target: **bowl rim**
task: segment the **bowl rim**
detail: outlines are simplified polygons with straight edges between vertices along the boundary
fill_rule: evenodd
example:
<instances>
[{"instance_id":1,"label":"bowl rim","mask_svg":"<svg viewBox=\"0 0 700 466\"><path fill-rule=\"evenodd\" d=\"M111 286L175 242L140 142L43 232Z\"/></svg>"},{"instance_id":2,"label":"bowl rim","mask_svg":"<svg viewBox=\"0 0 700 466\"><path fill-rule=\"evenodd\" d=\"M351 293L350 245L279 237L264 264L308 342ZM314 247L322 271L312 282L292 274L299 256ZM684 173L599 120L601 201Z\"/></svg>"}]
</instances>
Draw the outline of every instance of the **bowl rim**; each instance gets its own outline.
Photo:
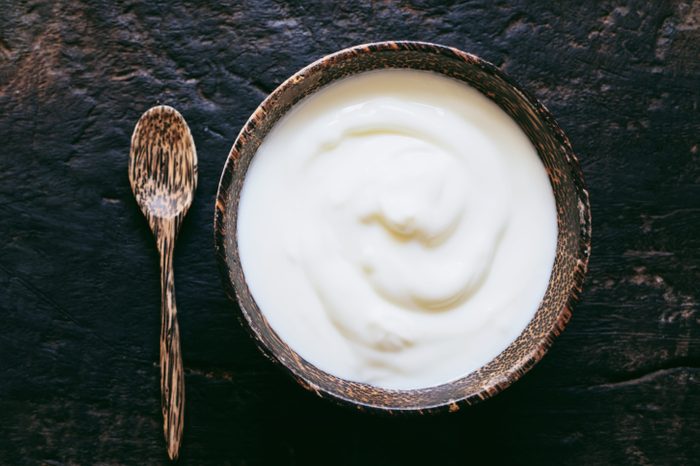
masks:
<instances>
[{"instance_id":1,"label":"bowl rim","mask_svg":"<svg viewBox=\"0 0 700 466\"><path fill-rule=\"evenodd\" d=\"M591 213L589 196L578 159L574 153L569 140L548 109L536 98L493 64L477 56L452 47L424 41L399 40L364 43L325 55L294 73L280 84L261 102L241 128L228 154L220 179L216 196L214 218L214 238L216 258L224 288L228 297L238 305L237 317L263 354L306 389L343 406L350 406L360 410L387 414L453 412L465 405L470 405L491 398L518 380L542 359L571 318L573 305L578 301L586 274L591 250ZM297 372L285 361L281 361L254 329L249 314L231 278L231 268L227 260L226 233L223 223L235 170L235 158L247 140L246 136L255 125L255 120L265 117L271 107L277 103L277 98L293 86L304 79L307 74L331 62L341 61L362 53L406 51L446 55L477 66L501 79L521 95L535 111L537 115L549 128L560 143L567 160L577 196L580 232L576 266L573 272L573 281L564 304L558 312L556 320L536 346L535 350L512 365L502 377L474 393L432 405L416 407L401 407L367 403L343 396L316 385ZM434 388L430 387L405 390L393 390L372 386L376 390L387 393L407 393ZM332 380L342 384L345 380L314 366ZM235 267L243 274L240 259L237 255L234 259ZM466 375L441 385L448 385L471 375ZM286 345L292 353L302 359L294 349ZM267 322L263 313L262 318Z\"/></svg>"}]
</instances>

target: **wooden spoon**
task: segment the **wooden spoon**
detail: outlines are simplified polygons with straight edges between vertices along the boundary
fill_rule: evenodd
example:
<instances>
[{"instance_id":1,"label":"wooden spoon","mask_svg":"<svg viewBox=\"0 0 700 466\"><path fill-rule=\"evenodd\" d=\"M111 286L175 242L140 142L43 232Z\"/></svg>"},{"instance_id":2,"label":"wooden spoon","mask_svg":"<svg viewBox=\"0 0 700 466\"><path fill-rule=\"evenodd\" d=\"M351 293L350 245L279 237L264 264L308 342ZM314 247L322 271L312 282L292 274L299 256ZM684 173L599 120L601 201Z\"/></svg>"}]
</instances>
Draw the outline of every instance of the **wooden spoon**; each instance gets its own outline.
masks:
<instances>
[{"instance_id":1,"label":"wooden spoon","mask_svg":"<svg viewBox=\"0 0 700 466\"><path fill-rule=\"evenodd\" d=\"M189 128L180 113L168 106L156 106L144 113L137 123L132 136L129 166L129 180L136 199L154 234L160 254L162 300L161 307L160 361L161 373L161 402L164 421L164 432L169 457L172 461L178 457L183 429L185 393L183 368L180 345L180 338L175 299L173 267L173 253L176 238L183 219L191 204L197 182L197 158L195 146Z\"/></svg>"}]
</instances>

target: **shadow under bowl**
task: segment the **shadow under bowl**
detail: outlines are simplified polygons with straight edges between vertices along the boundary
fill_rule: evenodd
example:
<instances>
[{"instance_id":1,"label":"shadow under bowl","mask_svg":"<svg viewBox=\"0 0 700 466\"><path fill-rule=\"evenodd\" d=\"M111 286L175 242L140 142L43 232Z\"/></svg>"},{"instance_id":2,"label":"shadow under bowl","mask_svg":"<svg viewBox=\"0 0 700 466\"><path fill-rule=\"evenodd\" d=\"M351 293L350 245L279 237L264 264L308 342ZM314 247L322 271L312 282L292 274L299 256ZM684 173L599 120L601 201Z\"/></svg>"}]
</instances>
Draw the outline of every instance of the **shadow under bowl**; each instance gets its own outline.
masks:
<instances>
[{"instance_id":1,"label":"shadow under bowl","mask_svg":"<svg viewBox=\"0 0 700 466\"><path fill-rule=\"evenodd\" d=\"M358 408L392 413L415 412L454 411L497 394L522 376L542 358L571 317L571 307L580 292L590 253L591 225L589 200L579 165L568 140L551 115L538 101L493 65L475 56L456 49L429 43L400 41L360 45L326 56L297 72L271 93L255 111L240 132L229 154L219 185L214 220L216 253L227 294L239 304L243 325L248 328L263 353L286 369L301 385L322 397ZM262 141L280 118L302 99L334 81L362 72L387 68L410 69L431 71L465 82L491 99L517 123L533 144L547 171L556 201L558 233L556 255L548 287L535 315L516 340L486 365L460 379L434 387L408 390L390 390L338 378L305 361L276 334L259 309L247 285L241 266L237 242L237 215L241 191L248 168Z\"/></svg>"}]
</instances>

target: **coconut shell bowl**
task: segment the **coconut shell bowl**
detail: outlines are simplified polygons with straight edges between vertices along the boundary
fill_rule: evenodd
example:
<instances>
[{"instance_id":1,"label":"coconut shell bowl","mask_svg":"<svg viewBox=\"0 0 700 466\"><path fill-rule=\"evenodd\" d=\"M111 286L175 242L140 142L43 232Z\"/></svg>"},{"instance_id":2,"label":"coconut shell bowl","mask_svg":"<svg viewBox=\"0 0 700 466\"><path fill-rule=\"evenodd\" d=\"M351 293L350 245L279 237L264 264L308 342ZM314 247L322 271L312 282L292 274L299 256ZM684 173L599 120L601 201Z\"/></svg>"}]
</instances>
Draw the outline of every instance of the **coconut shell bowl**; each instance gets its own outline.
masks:
<instances>
[{"instance_id":1,"label":"coconut shell bowl","mask_svg":"<svg viewBox=\"0 0 700 466\"><path fill-rule=\"evenodd\" d=\"M380 42L353 47L326 56L299 71L285 81L262 102L241 130L230 152L221 177L215 208L215 247L224 285L230 298L238 303L241 320L265 355L278 364L304 387L320 396L358 409L391 413L453 411L489 398L505 389L520 378L542 358L571 318L573 305L579 295L590 255L591 225L589 201L579 164L567 138L547 109L525 90L493 65L475 56L453 48L421 42ZM518 124L533 144L547 171L556 202L558 233L555 261L546 292L534 316L519 337L495 358L477 370L457 380L437 386L412 390L391 390L341 379L319 369L302 358L279 337L269 325L250 292L240 262L237 241L237 214L240 196L247 170L262 141L278 120L302 99L334 81L367 71L387 68L409 69L431 71L465 82L492 100Z\"/></svg>"}]
</instances>

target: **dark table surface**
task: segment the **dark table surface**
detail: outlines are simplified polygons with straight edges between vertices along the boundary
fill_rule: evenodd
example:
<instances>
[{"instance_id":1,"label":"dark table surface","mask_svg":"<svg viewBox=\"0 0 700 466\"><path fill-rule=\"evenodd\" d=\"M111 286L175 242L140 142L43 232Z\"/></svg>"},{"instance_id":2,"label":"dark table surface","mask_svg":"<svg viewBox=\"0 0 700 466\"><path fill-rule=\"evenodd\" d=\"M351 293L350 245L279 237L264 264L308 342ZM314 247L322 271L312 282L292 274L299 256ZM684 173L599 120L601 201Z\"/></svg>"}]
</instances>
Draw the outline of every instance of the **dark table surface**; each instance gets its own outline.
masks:
<instances>
[{"instance_id":1,"label":"dark table surface","mask_svg":"<svg viewBox=\"0 0 700 466\"><path fill-rule=\"evenodd\" d=\"M441 464L698 464L700 443L700 2L451 2L245 2L0 0L0 464L165 464L159 401L159 272L155 244L130 192L126 171L132 128L143 111L158 102L178 107L191 126L199 154L200 186L178 243L175 262L187 395L182 464L371 465ZM385 39L419 39L455 46L494 62L542 100L568 134L581 162L590 191L593 217L593 252L584 293L570 324L543 361L519 382L492 400L449 416L403 418L374 417L339 408L306 392L257 352L222 289L213 251L213 203L221 169L238 130L262 99L291 73L323 55L354 44Z\"/></svg>"}]
</instances>

